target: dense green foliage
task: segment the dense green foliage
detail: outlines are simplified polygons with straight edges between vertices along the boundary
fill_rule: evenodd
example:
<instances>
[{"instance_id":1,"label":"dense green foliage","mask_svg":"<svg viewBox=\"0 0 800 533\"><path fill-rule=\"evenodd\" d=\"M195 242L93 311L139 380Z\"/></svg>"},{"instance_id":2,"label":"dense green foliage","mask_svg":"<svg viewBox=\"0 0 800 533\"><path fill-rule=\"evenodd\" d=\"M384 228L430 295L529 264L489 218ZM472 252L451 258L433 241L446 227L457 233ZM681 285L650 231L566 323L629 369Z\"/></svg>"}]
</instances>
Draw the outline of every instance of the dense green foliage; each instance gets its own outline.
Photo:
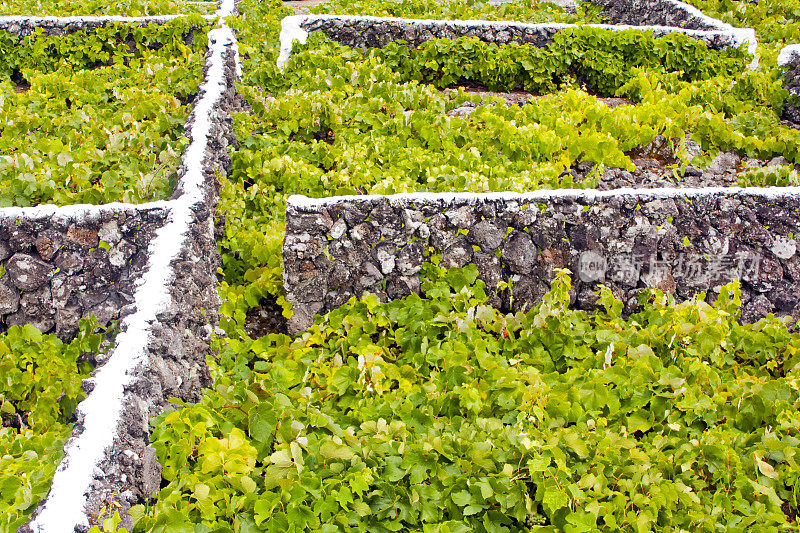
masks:
<instances>
[{"instance_id":1,"label":"dense green foliage","mask_svg":"<svg viewBox=\"0 0 800 533\"><path fill-rule=\"evenodd\" d=\"M580 2L577 13L573 14L552 3L538 0L491 5L484 0L332 0L311 9L313 13L343 14L434 19L455 19L510 20L533 23L598 23L603 22L599 14L601 8L588 2Z\"/></svg>"},{"instance_id":2,"label":"dense green foliage","mask_svg":"<svg viewBox=\"0 0 800 533\"><path fill-rule=\"evenodd\" d=\"M153 507L136 510L141 531L522 531L720 531L779 531L788 522L780 506L797 510L800 485L798 454L800 443L800 335L773 317L749 326L738 324L739 287L727 286L713 307L699 298L678 305L658 291L645 296L644 310L625 320L619 317L623 305L606 290L600 293L604 312L569 311L569 276L560 275L540 305L526 313L504 315L488 305L474 266L447 272L431 267L421 295L381 304L371 296L330 313L297 339L277 336L227 341L222 347L214 387L201 402L166 415L153 434L168 484Z\"/></svg>"},{"instance_id":3,"label":"dense green foliage","mask_svg":"<svg viewBox=\"0 0 800 533\"><path fill-rule=\"evenodd\" d=\"M786 95L772 48L762 49L762 67L753 73L691 41L672 37L659 42L648 36L601 37L586 29L575 30L556 53L535 50L523 62L521 46L495 48L470 40L429 42L413 53L398 44L364 53L344 48L317 34L296 48L285 74L276 71L278 20L288 12L279 5L244 1L236 24L246 68L241 90L254 112L235 117L239 144L233 151L234 172L222 185L220 207L226 211L222 324L230 338L223 341L213 389L202 402L167 415L154 434L168 484L152 507L136 509L139 531L363 530L517 531L541 524L545 531L785 531L798 505L798 335L773 318L748 327L737 323L738 293L731 287L713 308L699 299L678 305L656 293L643 312L623 321L619 316L620 303L604 292L606 311L590 315L567 310L567 280L562 277L542 304L527 314L503 316L484 305L484 295L471 267L461 273L436 273L424 295L382 305L368 298L332 313L297 340L274 335L252 341L243 330L246 313L271 295L281 300L280 257L285 202L288 195L470 190L481 191L595 186L598 174L579 184L564 172L583 159L630 169L627 153L658 135L681 139L688 130L705 152L691 163L702 166L721 149L767 159L781 154L796 163L800 154L800 134L779 122ZM463 91L442 92L421 81L453 86L468 80L499 90L523 84L545 96L519 109L491 100L467 117L449 117L444 113L479 97ZM438 7L423 1L339 3L323 11L402 16L436 16ZM770 172L746 172L742 185L796 184L796 173L784 168ZM630 98L634 105L609 108L587 91Z\"/></svg>"},{"instance_id":4,"label":"dense green foliage","mask_svg":"<svg viewBox=\"0 0 800 533\"><path fill-rule=\"evenodd\" d=\"M164 24L153 24L142 26L136 24L118 23L96 28L71 32L63 36L46 37L40 27L30 35L23 38L17 35L4 32L0 33L0 80L7 81L24 74L27 69L49 73L61 70L67 72L125 63L140 57L145 52L156 50L165 58L173 56L178 58L185 57L194 52L204 53L207 43L208 22L197 16L177 18ZM194 42L190 47L187 42Z\"/></svg>"},{"instance_id":5,"label":"dense green foliage","mask_svg":"<svg viewBox=\"0 0 800 533\"><path fill-rule=\"evenodd\" d=\"M134 16L144 16L178 14L213 14L216 9L216 2L209 0L203 2L191 0L51 0L0 0L0 15L72 16L77 15L91 15L98 16L111 15Z\"/></svg>"},{"instance_id":6,"label":"dense green foliage","mask_svg":"<svg viewBox=\"0 0 800 533\"><path fill-rule=\"evenodd\" d=\"M84 395L81 389L81 380L88 376L105 335L96 333L96 321L83 320L76 339L66 345L54 335L44 335L33 326L13 327L0 336L0 414L3 422L0 426L0 532L6 533L15 532L19 526L23 525L40 500L48 493L53 474L63 455L62 446L71 431L75 408Z\"/></svg>"},{"instance_id":7,"label":"dense green foliage","mask_svg":"<svg viewBox=\"0 0 800 533\"><path fill-rule=\"evenodd\" d=\"M154 426L153 441L163 465L166 485L153 504L133 508L137 532L316 531L793 531L798 510L800 425L800 335L772 316L753 325L738 324L739 288L728 286L713 306L698 298L678 305L657 291L643 295L644 310L623 320L620 302L602 290L603 310L590 314L568 310L570 283L563 272L541 304L526 313L504 315L488 306L474 266L449 273L428 265L423 294L381 305L369 295L321 318L308 332L294 339L275 334L253 339L243 330L246 313L271 297L281 301L280 253L287 196L420 191L485 191L595 186L604 166L631 168L630 151L659 135L682 140L689 131L705 152L692 161L683 155L674 172L689 164L701 166L722 149L764 159L779 155L800 163L800 134L779 122L787 94L773 59L783 38L791 37L799 17L789 2L694 1L729 22L748 21L766 42L757 72L744 71L741 52L717 54L685 36L660 39L633 32L607 33L580 27L563 33L549 49L487 45L472 39L429 42L412 52L399 43L366 52L351 50L316 34L296 49L284 74L275 67L280 17L290 14L280 1L242 0L235 26L245 64L240 90L253 110L234 117L238 144L232 149L233 173L221 182L220 212L225 212L221 325L229 337L219 340L219 359L210 362L215 383L201 402L164 415ZM164 103L191 96L189 52L180 38L162 40L183 63L144 49L126 58L120 41L110 36L84 45L79 39L26 60L26 49L0 44L17 63L6 71L3 114L41 87L27 109L38 109L52 92L61 97L58 113L70 117L76 92L94 107L141 95L134 82L98 101L80 92L99 83L88 74L138 67L139 87L163 82ZM485 18L575 22L597 21L597 9L582 10L576 17L541 2L494 7L480 1L385 0L337 0L314 11L399 16ZM543 95L526 107L510 107L492 98L466 118L445 113L480 97L463 90L439 91L466 83L499 90L522 88ZM784 167L744 173L743 185L797 184L797 172ZM49 151L50 168L70 166L83 137ZM598 163L594 174L579 184L566 171L585 159ZM173 170L180 144L147 163ZM166 131L172 132L173 107L164 104L155 111ZM609 109L597 95L627 97L632 104ZM19 73L32 83L29 93L12 92ZM69 83L51 69L71 61ZM111 113L97 118L95 129L118 120ZM107 201L106 193L90 192L81 201ZM114 173L91 191L120 182ZM35 491L45 490L50 475L45 469ZM146 135L145 147L167 147Z\"/></svg>"},{"instance_id":8,"label":"dense green foliage","mask_svg":"<svg viewBox=\"0 0 800 533\"><path fill-rule=\"evenodd\" d=\"M45 37L37 33L19 42L11 36L0 37L0 158L0 206L48 203L106 203L114 201L139 202L165 198L171 194L180 154L188 143L183 134L189 103L196 91L206 47L205 24L202 20L186 18L173 21L165 25L142 28L123 25L78 32L65 37ZM185 44L186 36L194 32L193 45Z\"/></svg>"},{"instance_id":9,"label":"dense green foliage","mask_svg":"<svg viewBox=\"0 0 800 533\"><path fill-rule=\"evenodd\" d=\"M429 41L412 50L402 41L393 42L383 48L371 51L398 75L398 83L413 80L445 87L472 82L494 91L504 92L519 89L539 94L553 92L563 85L566 78L578 79L596 94L613 96L629 77L633 68L663 69L664 74L677 71L683 81L695 81L716 76L729 76L744 70L743 51L729 50L723 53L709 51L705 44L682 34L671 34L657 39L650 33L633 30L614 32L587 27L578 27L557 33L552 44L544 48L514 43L504 46L484 43L477 38L444 39Z\"/></svg>"}]
</instances>

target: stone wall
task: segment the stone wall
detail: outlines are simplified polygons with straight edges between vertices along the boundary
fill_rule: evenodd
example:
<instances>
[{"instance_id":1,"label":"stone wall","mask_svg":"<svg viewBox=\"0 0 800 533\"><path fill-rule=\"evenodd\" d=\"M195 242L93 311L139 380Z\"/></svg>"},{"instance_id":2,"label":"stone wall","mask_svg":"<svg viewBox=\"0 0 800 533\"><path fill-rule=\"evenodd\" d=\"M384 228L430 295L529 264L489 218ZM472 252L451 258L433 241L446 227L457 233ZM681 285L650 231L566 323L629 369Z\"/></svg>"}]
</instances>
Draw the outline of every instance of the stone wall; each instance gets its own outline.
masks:
<instances>
[{"instance_id":1,"label":"stone wall","mask_svg":"<svg viewBox=\"0 0 800 533\"><path fill-rule=\"evenodd\" d=\"M154 448L149 446L150 422L161 413L174 408L168 401L173 397L189 403L200 401L206 387L211 386L211 378L206 364L213 329L218 323L217 312L220 302L216 289L216 270L220 263L214 238L214 212L201 204L193 209L190 233L177 259L172 265L175 278L170 281L169 302L152 326L143 364L134 370L134 378L124 393L123 409L112 446L104 454L91 485L86 511L89 516L98 516L110 497L118 503L124 526L130 530L133 525L126 513L131 505L147 502L161 487L161 470ZM75 432L79 432L84 419L79 417Z\"/></svg>"},{"instance_id":2,"label":"stone wall","mask_svg":"<svg viewBox=\"0 0 800 533\"><path fill-rule=\"evenodd\" d=\"M711 31L721 29L722 24L699 13L690 6L682 2L671 0L590 0L591 3L603 6L603 16L610 22L635 26L652 25L678 27L686 29Z\"/></svg>"},{"instance_id":3,"label":"stone wall","mask_svg":"<svg viewBox=\"0 0 800 533\"><path fill-rule=\"evenodd\" d=\"M14 325L33 324L44 332L54 332L65 341L74 336L80 318L94 314L103 326L136 310L132 307L135 281L141 273L147 261L147 249L154 232L163 225L168 211L163 208L131 209L110 209L96 210L72 216L50 217L30 217L4 216L0 209L0 272L5 272L0 278L0 332Z\"/></svg>"},{"instance_id":4,"label":"stone wall","mask_svg":"<svg viewBox=\"0 0 800 533\"><path fill-rule=\"evenodd\" d=\"M126 511L133 505L147 501L160 488L161 470L153 448L149 446L150 420L171 407L169 398L178 398L187 402L197 402L212 381L205 361L209 353L212 333L218 322L218 310L221 302L217 290L217 270L221 263L215 240L215 210L217 199L217 176L226 174L232 168L227 146L236 142L231 114L236 109L239 96L232 85L236 75L236 54L229 47L223 54L225 87L210 116L198 116L195 109L189 116L188 132L199 121L209 121L209 132L202 167L204 179L198 201L191 206L191 219L188 223L189 233L179 254L171 266L174 276L169 285L169 301L165 309L158 314L147 348L147 361L135 371L136 379L126 391L125 406L112 448L106 452L93 481L87 511L91 516L101 510L109 496L116 495L125 527L133 527ZM192 194L182 178L173 196L172 203ZM184 178L189 167L198 162L185 159L177 174ZM201 90L200 98L204 97L205 90Z\"/></svg>"},{"instance_id":5,"label":"stone wall","mask_svg":"<svg viewBox=\"0 0 800 533\"><path fill-rule=\"evenodd\" d=\"M80 280L106 272L96 265L116 262L124 241L135 241L137 256L129 261L138 268L95 293L111 298L120 285L134 289L121 313L114 345L90 377L82 382L88 397L78 406L74 430L64 447L65 456L55 473L51 491L19 532L67 530L85 532L108 516L111 501L120 514L122 527L133 528L127 510L134 504L146 502L161 486L161 470L154 450L149 444L150 420L172 407L169 400L198 401L211 379L205 360L211 353L210 341L218 321L217 269L221 264L215 241L215 211L217 199L217 176L231 169L227 146L235 142L231 114L238 101L234 86L238 58L235 36L226 26L210 30L204 77L185 128L191 143L183 155L176 188L170 200L142 206L66 207L44 206L38 208L1 210L11 220L20 219L19 227L27 228L35 243L22 264L50 283L63 273L68 287L85 288ZM54 244L53 262L62 254L76 252L84 258L83 269L69 272L44 262L42 252L50 246L40 238L52 225L58 232L47 235ZM160 224L150 227L144 217L135 225L131 215L152 212L161 214ZM128 228L146 231L147 241L134 239ZM126 216L125 221L113 215L116 209ZM22 267L11 266L24 275Z\"/></svg>"},{"instance_id":6,"label":"stone wall","mask_svg":"<svg viewBox=\"0 0 800 533\"><path fill-rule=\"evenodd\" d=\"M231 165L228 146L236 142L231 113L238 108L240 97L235 90L237 59L233 41L219 40L219 34L212 34L204 76L207 81L200 89L195 107L190 114L186 129L192 144L202 147L201 157L195 158L187 150L178 171L179 182L169 204L176 212L184 209L189 218L183 222L188 233L173 241L179 249L169 265L170 277L165 282L168 294L165 306L153 317L143 359L131 373L131 382L125 387L123 407L112 445L104 451L90 485L85 510L88 517L97 516L111 497L118 503L123 526L131 529L133 524L126 512L132 505L145 502L160 488L161 472L154 449L149 444L150 420L173 407L168 400L175 398L188 402L197 402L212 381L205 360L211 352L211 336L218 323L218 310L221 302L217 290L217 270L221 263L215 240L215 211L217 199L217 177L230 171ZM81 432L85 419L80 412L74 435ZM211 64L220 69L211 73Z\"/></svg>"},{"instance_id":7,"label":"stone wall","mask_svg":"<svg viewBox=\"0 0 800 533\"><path fill-rule=\"evenodd\" d=\"M454 21L437 21L370 17L326 16L299 16L301 28L308 32L325 31L331 39L351 47L364 49L384 46L388 43L399 40L407 41L411 47L415 47L426 41L439 38L453 39L461 37L476 37L485 42L500 44L515 42L543 47L553 42L554 34L573 26L566 24L529 24L516 22ZM689 36L705 41L710 48L719 50L740 44L732 36L720 31L698 32L689 32ZM650 29L655 36L659 37L679 30L667 27L655 27ZM614 29L612 26L598 26Z\"/></svg>"},{"instance_id":8,"label":"stone wall","mask_svg":"<svg viewBox=\"0 0 800 533\"><path fill-rule=\"evenodd\" d=\"M791 93L785 104L782 118L799 129L800 127L800 45L789 45L782 50L778 58L778 65L784 67L785 71L784 78L784 87Z\"/></svg>"},{"instance_id":9,"label":"stone wall","mask_svg":"<svg viewBox=\"0 0 800 533\"><path fill-rule=\"evenodd\" d=\"M19 16L0 17L0 30L22 37L26 37L32 34L39 28L45 36L54 36L58 37L82 31L90 31L94 29L119 24L133 24L143 27L152 24L163 24L182 16L180 15L169 15L167 16L139 17L26 17ZM187 43L191 45L192 33L186 35Z\"/></svg>"},{"instance_id":10,"label":"stone wall","mask_svg":"<svg viewBox=\"0 0 800 533\"><path fill-rule=\"evenodd\" d=\"M752 321L772 312L800 317L800 261L794 236L800 234L800 197L797 192L774 195L759 191L714 189L639 191L545 191L523 195L403 195L383 197L350 197L316 200L292 196L287 207L286 235L283 248L285 297L295 306L289 329L296 333L310 326L314 315L325 313L368 291L392 300L420 290L419 269L433 253L441 256L441 265L455 268L474 262L492 293L493 304L507 311L532 307L547 290L557 268L569 268L573 273L573 303L576 308L590 310L597 304L594 292L602 282L626 305L626 312L636 311L639 293L646 287L659 288L683 300L701 291L712 291L735 278L743 281L743 319ZM497 290L499 282L511 280L514 291Z\"/></svg>"}]
</instances>

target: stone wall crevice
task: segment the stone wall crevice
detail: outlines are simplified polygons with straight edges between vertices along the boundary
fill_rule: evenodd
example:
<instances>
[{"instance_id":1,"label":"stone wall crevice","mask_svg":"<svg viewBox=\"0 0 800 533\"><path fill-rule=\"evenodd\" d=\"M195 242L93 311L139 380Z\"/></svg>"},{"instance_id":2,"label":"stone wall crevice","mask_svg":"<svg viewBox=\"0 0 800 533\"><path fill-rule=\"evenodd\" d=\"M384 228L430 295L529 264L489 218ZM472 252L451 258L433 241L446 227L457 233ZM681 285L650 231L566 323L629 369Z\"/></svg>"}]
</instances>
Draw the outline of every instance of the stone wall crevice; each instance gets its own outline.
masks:
<instances>
[{"instance_id":1,"label":"stone wall crevice","mask_svg":"<svg viewBox=\"0 0 800 533\"><path fill-rule=\"evenodd\" d=\"M780 53L777 61L779 66L785 68L784 79L784 88L789 92L789 96L784 105L782 118L788 122L790 126L800 129L800 45L795 44L784 47Z\"/></svg>"}]
</instances>

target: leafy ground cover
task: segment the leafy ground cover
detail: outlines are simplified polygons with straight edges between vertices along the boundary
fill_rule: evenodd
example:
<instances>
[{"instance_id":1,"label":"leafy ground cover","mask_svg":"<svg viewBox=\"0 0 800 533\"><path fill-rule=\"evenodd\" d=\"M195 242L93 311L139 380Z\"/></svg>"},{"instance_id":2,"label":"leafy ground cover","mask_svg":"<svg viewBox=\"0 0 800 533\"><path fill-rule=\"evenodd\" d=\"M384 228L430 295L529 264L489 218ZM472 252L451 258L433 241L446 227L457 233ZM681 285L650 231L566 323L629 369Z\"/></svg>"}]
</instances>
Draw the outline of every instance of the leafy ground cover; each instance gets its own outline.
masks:
<instances>
[{"instance_id":1,"label":"leafy ground cover","mask_svg":"<svg viewBox=\"0 0 800 533\"><path fill-rule=\"evenodd\" d=\"M119 201L136 203L170 197L173 188L180 155L188 142L183 135L186 118L202 72L206 41L204 20L196 18L174 20L166 25L143 28L121 25L74 33L66 37L46 37L38 33L24 39L5 34L0 40L0 206L21 205L87 203L95 204ZM193 44L186 44L186 35L194 33Z\"/></svg>"},{"instance_id":2,"label":"leafy ground cover","mask_svg":"<svg viewBox=\"0 0 800 533\"><path fill-rule=\"evenodd\" d=\"M328 315L295 340L281 335L226 340L220 347L219 365L212 362L215 384L200 403L165 415L152 434L168 483L153 506L136 508L137 531L566 531L792 531L798 506L800 426L800 336L772 317L751 325L738 324L739 287L727 286L712 306L698 298L678 305L658 291L648 294L643 312L621 319L622 304L607 291L600 294L605 309L590 315L569 309L569 276L560 275L540 305L526 313L504 315L488 305L474 265L458 272L429 268L422 294L381 305L374 297L352 302Z\"/></svg>"},{"instance_id":3,"label":"leafy ground cover","mask_svg":"<svg viewBox=\"0 0 800 533\"><path fill-rule=\"evenodd\" d=\"M44 335L33 326L13 327L0 336L0 414L2 420L0 427L0 531L4 533L15 532L27 519L41 499L48 493L52 477L63 456L62 446L71 433L75 408L84 395L81 389L81 380L87 377L94 366L94 357L101 349L107 333L96 333L96 323L84 319L81 324L77 338L67 345L53 335Z\"/></svg>"},{"instance_id":4,"label":"leafy ground cover","mask_svg":"<svg viewBox=\"0 0 800 533\"><path fill-rule=\"evenodd\" d=\"M129 16L146 16L176 14L212 14L216 11L217 3L211 0L126 0L122 1L92 0L3 0L0 4L0 15L57 16L91 15L96 16L114 15Z\"/></svg>"},{"instance_id":5,"label":"leafy ground cover","mask_svg":"<svg viewBox=\"0 0 800 533\"><path fill-rule=\"evenodd\" d=\"M600 8L588 2L579 2L576 10L568 10L553 3L537 1L531 2L517 2L498 5L490 5L484 0L333 0L310 9L312 13L348 14L353 15L388 16L431 19L455 19L510 20L534 23L601 23Z\"/></svg>"}]
</instances>

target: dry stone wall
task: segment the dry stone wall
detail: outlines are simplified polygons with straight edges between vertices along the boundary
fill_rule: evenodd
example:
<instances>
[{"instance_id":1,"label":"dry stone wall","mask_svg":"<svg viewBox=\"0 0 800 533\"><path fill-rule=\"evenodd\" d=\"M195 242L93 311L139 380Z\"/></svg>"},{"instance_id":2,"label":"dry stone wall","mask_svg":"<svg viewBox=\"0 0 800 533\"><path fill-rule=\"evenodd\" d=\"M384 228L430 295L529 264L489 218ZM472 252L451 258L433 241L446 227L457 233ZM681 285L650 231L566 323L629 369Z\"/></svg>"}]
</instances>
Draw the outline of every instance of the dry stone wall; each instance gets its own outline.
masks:
<instances>
[{"instance_id":1,"label":"dry stone wall","mask_svg":"<svg viewBox=\"0 0 800 533\"><path fill-rule=\"evenodd\" d=\"M135 311L133 304L135 281L141 274L147 262L147 248L156 230L162 226L167 216L166 208L129 209L108 209L64 217L31 217L0 216L0 272L5 272L0 278L0 332L14 325L32 324L45 333L53 332L65 341L74 336L80 318L94 314L103 326Z\"/></svg>"},{"instance_id":2,"label":"dry stone wall","mask_svg":"<svg viewBox=\"0 0 800 533\"><path fill-rule=\"evenodd\" d=\"M322 15L316 16L309 15L294 17L305 32L325 31L331 39L351 47L364 49L384 46L390 42L401 40L408 42L410 47L415 47L427 41L440 38L453 39L461 37L475 37L488 43L505 44L513 42L544 47L552 43L555 34L573 26L569 24L531 24L515 22L491 21L436 21L389 18ZM686 32L691 36L706 42L711 49L722 49L740 44L733 36L715 29L707 32ZM655 36L659 37L679 30L668 27L655 27L650 29ZM613 30L620 27L613 26L593 25Z\"/></svg>"},{"instance_id":3,"label":"dry stone wall","mask_svg":"<svg viewBox=\"0 0 800 533\"><path fill-rule=\"evenodd\" d=\"M88 516L96 516L111 497L118 504L126 527L131 528L132 524L126 513L130 506L146 501L160 489L161 469L154 449L149 446L150 421L170 407L168 400L174 397L186 402L198 402L205 388L212 383L205 359L210 352L210 340L220 302L216 289L216 269L220 264L214 238L213 211L203 206L194 206L191 233L173 266L175 277L170 284L168 304L157 316L152 328L145 357L140 367L135 370L136 379L124 391L123 408L112 445L105 453L92 480L86 510ZM79 433L86 417L79 417L75 431ZM86 389L93 390L94 382L87 382Z\"/></svg>"},{"instance_id":4,"label":"dry stone wall","mask_svg":"<svg viewBox=\"0 0 800 533\"><path fill-rule=\"evenodd\" d=\"M209 43L203 79L185 128L190 143L177 170L178 182L171 200L142 205L74 206L0 209L0 329L19 323L28 323L67 338L74 333L80 316L94 313L103 322L120 319L113 348L98 360L99 366L83 384L88 397L78 406L73 434L64 446L65 457L56 471L51 490L21 532L88 531L112 500L125 528L133 526L127 511L132 504L144 502L160 488L161 472L154 449L149 446L150 420L170 407L169 398L198 402L210 379L206 361L220 303L216 288L220 261L215 242L217 176L231 169L227 148L234 141L231 112L238 104L234 84L239 66L235 35L224 23L208 31ZM176 17L100 17L40 18L0 17L0 29L23 36L40 27L49 36L120 22L163 23ZM218 16L235 13L234 0L221 0Z\"/></svg>"},{"instance_id":5,"label":"dry stone wall","mask_svg":"<svg viewBox=\"0 0 800 533\"><path fill-rule=\"evenodd\" d=\"M94 29L122 23L136 24L142 27L152 24L163 24L180 17L180 15L168 15L166 16L136 17L32 17L11 16L0 17L0 30L22 37L26 37L33 34L37 29L41 30L43 35L59 37L81 31L88 31ZM211 23L213 16L203 16Z\"/></svg>"},{"instance_id":6,"label":"dry stone wall","mask_svg":"<svg viewBox=\"0 0 800 533\"><path fill-rule=\"evenodd\" d=\"M546 26L508 22L495 22L488 24L458 24L455 20L441 23L422 20L343 17L310 18L302 27L309 32L324 31L334 40L347 46L364 49L382 47L391 42L399 40L407 41L411 47L415 47L427 41L439 38L455 39L461 37L476 37L486 42L501 44L507 44L511 42L529 43L541 48L553 42L553 36L564 28L553 26Z\"/></svg>"},{"instance_id":7,"label":"dry stone wall","mask_svg":"<svg viewBox=\"0 0 800 533\"><path fill-rule=\"evenodd\" d=\"M124 407L113 444L106 452L93 479L86 510L89 515L95 515L111 496L120 504L124 527L133 526L126 513L130 506L147 500L160 489L161 471L153 448L149 446L149 421L170 407L167 399L178 398L187 402L199 401L205 388L212 383L205 360L211 350L210 343L213 330L218 322L217 312L221 303L216 289L217 281L216 272L221 263L215 240L215 211L217 196L217 175L230 171L231 164L227 146L235 142L231 112L237 107L237 96L233 84L236 74L236 54L230 42L221 54L224 86L209 115L200 117L196 109L190 114L189 127L198 121L208 121L209 130L203 155L201 192L192 206L188 223L189 232L179 253L171 265L174 277L169 284L169 302L157 316L148 342L146 358L135 372L137 379L125 392ZM181 179L173 196L175 201L193 193L184 178L192 165L198 163L185 159L178 173ZM78 432L84 420L78 419Z\"/></svg>"},{"instance_id":8,"label":"dry stone wall","mask_svg":"<svg viewBox=\"0 0 800 533\"><path fill-rule=\"evenodd\" d=\"M296 196L289 200L283 255L285 264L284 285L287 299L295 306L289 329L295 333L309 327L315 315L335 309L351 298L371 291L384 300L398 298L420 290L420 266L438 254L444 267L460 267L473 262L493 295L493 304L507 311L533 307L548 289L556 269L569 268L573 273L572 302L575 308L591 310L598 304L595 292L601 283L609 287L631 313L637 309L639 292L648 287L661 289L682 301L702 291L715 292L723 284L740 278L743 290L743 318L751 322L771 312L800 318L800 260L794 235L800 235L800 195L743 190L703 189L695 190L617 191L610 192L570 191L491 195L405 195L381 197L350 197L316 200ZM498 290L503 282L510 282L513 290Z\"/></svg>"},{"instance_id":9,"label":"dry stone wall","mask_svg":"<svg viewBox=\"0 0 800 533\"><path fill-rule=\"evenodd\" d=\"M791 45L784 48L781 52L778 58L778 64L785 68L784 87L790 92L790 96L784 107L783 118L788 121L796 127L800 127L800 45Z\"/></svg>"},{"instance_id":10,"label":"dry stone wall","mask_svg":"<svg viewBox=\"0 0 800 533\"><path fill-rule=\"evenodd\" d=\"M232 31L225 27L210 31L204 78L186 127L191 144L182 157L178 184L171 200L163 203L169 215L149 245L146 270L137 282L135 299L140 308L121 322L116 344L107 360L83 386L89 396L79 406L73 435L65 446L66 457L55 474L50 494L35 512L32 520L20 532L47 532L66 515L75 531L85 532L112 499L121 515L121 525L130 529L133 523L126 512L133 504L145 502L160 488L161 472L154 449L149 446L150 421L169 407L170 397L189 402L198 401L211 380L206 362L220 304L216 274L220 261L215 242L215 213L218 175L231 168L226 146L235 141L230 113L237 104L234 86L238 56ZM113 418L102 415L112 410Z\"/></svg>"}]
</instances>

